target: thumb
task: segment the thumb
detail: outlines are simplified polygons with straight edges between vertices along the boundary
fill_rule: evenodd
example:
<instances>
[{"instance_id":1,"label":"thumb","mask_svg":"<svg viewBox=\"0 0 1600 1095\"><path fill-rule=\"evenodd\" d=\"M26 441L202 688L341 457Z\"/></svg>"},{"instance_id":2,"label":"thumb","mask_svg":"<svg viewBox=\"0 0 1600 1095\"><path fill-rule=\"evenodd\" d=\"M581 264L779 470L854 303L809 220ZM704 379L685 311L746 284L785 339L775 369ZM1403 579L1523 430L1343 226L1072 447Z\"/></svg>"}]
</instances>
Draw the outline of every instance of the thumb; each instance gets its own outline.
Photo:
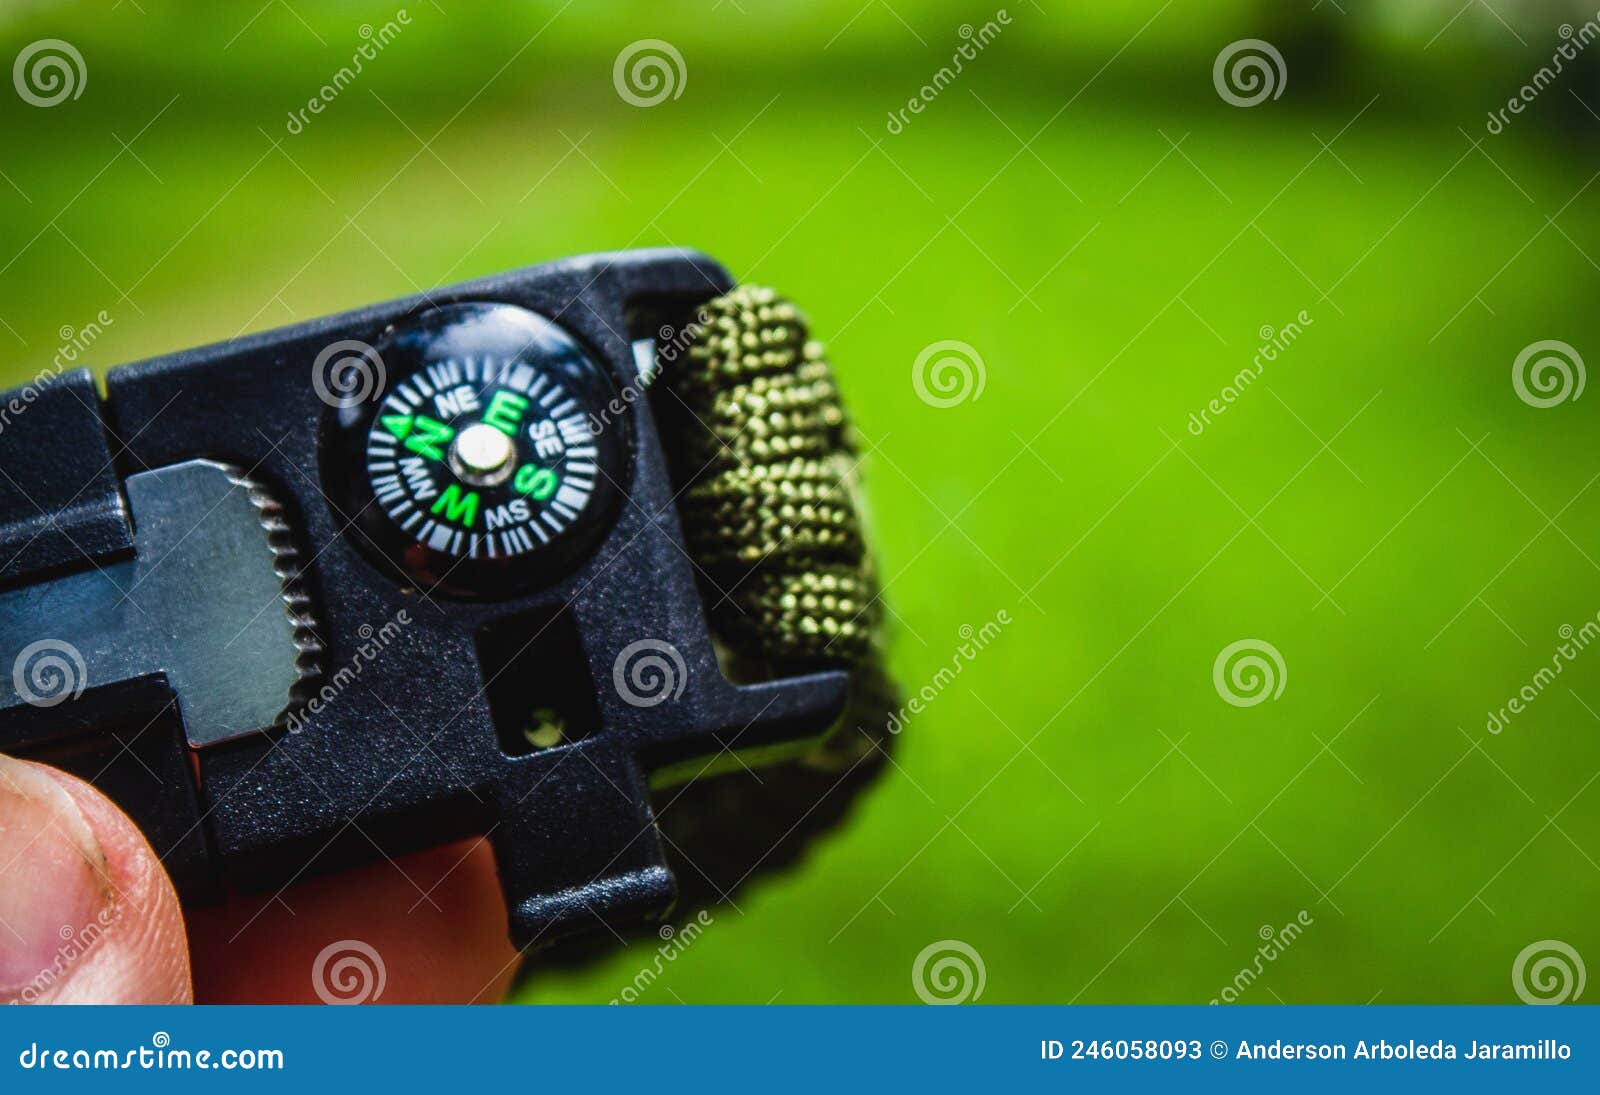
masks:
<instances>
[{"instance_id":1,"label":"thumb","mask_svg":"<svg viewBox=\"0 0 1600 1095\"><path fill-rule=\"evenodd\" d=\"M0 1001L51 1003L190 1003L192 996L184 921L172 884L142 833L115 805L83 781L52 768L0 755Z\"/></svg>"}]
</instances>

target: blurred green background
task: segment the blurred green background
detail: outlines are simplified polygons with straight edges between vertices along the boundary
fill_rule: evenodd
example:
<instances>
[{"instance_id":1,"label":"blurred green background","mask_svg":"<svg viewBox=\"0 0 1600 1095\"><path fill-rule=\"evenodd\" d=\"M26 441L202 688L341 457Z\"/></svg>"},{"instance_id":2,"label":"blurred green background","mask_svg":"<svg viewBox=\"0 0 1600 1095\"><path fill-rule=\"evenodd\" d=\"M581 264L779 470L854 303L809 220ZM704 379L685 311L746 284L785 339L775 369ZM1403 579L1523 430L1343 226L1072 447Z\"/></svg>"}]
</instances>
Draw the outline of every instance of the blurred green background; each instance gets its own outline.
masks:
<instances>
[{"instance_id":1,"label":"blurred green background","mask_svg":"<svg viewBox=\"0 0 1600 1095\"><path fill-rule=\"evenodd\" d=\"M935 0L494 5L407 0L408 25L298 134L287 121L399 7L364 3L40 3L0 9L0 57L45 37L71 41L88 71L81 96L45 110L0 94L0 382L24 383L102 309L114 320L89 354L96 368L567 254L642 245L689 244L797 297L827 341L870 454L866 466L900 680L916 691L954 658L965 626L1013 620L908 726L887 777L798 869L750 888L669 962L648 941L583 972L534 977L519 999L607 1002L651 968L640 1002L915 1002L912 963L929 944L958 939L982 957L985 1002L1208 1002L1250 967L1266 934L1299 918L1304 933L1236 993L1242 1003L1514 1001L1512 963L1529 943L1553 939L1600 963L1600 650L1584 653L1499 735L1484 725L1600 606L1600 499L1594 392L1542 409L1517 398L1511 364L1530 343L1557 339L1600 362L1597 42L1494 135L1485 124L1595 12L1560 3L1007 2L1009 25L898 135L887 122L997 9ZM1282 95L1248 108L1228 104L1212 84L1218 52L1244 37L1270 40L1285 59ZM1282 695L1245 708L1226 703L1213 683L1214 659L1241 638L1270 642L1285 665ZM647 37L669 41L683 57L680 94L648 109L623 101L611 75L618 53ZM983 361L982 395L942 409L917 398L912 363L936 340L966 342ZM1197 437L1190 420L1303 309L1299 339Z\"/></svg>"}]
</instances>

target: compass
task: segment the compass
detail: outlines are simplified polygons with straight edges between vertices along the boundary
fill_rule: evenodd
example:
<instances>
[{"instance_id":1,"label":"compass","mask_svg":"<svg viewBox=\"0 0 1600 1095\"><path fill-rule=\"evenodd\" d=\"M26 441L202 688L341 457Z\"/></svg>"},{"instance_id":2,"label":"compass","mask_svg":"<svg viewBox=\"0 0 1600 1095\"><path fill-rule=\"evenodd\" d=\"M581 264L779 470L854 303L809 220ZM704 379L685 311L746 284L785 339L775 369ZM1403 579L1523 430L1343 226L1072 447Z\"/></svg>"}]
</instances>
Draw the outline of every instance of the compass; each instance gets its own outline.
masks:
<instances>
[{"instance_id":1,"label":"compass","mask_svg":"<svg viewBox=\"0 0 1600 1095\"><path fill-rule=\"evenodd\" d=\"M504 304L461 304L436 308L392 329L382 342L346 365L359 371L373 398L338 410L335 431L345 489L363 545L431 592L488 598L509 595L557 578L609 527L620 501L630 453L629 421L615 413L619 392L607 372L566 331L531 311Z\"/></svg>"}]
</instances>

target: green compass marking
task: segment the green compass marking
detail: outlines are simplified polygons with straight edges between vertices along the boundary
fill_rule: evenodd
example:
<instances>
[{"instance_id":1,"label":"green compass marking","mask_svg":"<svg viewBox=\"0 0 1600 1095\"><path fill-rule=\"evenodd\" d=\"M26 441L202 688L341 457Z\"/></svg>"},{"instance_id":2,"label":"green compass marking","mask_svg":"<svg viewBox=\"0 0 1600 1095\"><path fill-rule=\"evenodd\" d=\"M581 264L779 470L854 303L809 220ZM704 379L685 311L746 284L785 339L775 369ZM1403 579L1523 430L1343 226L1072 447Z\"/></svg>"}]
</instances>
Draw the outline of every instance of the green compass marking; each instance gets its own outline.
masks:
<instances>
[{"instance_id":1,"label":"green compass marking","mask_svg":"<svg viewBox=\"0 0 1600 1095\"><path fill-rule=\"evenodd\" d=\"M456 432L452 427L425 415L417 415L413 421L414 432L404 440L406 447L412 451L436 461L444 461L444 448L453 438Z\"/></svg>"},{"instance_id":2,"label":"green compass marking","mask_svg":"<svg viewBox=\"0 0 1600 1095\"><path fill-rule=\"evenodd\" d=\"M453 439L455 432L453 428L426 415L406 415L393 414L381 416L380 421L384 429L397 439L403 441L405 448L417 454L436 461L444 461L445 455L443 447Z\"/></svg>"},{"instance_id":3,"label":"green compass marking","mask_svg":"<svg viewBox=\"0 0 1600 1095\"><path fill-rule=\"evenodd\" d=\"M553 470L532 464L525 464L517 471L513 484L514 488L521 493L528 495L537 501L545 501L554 494L559 484L559 478Z\"/></svg>"},{"instance_id":4,"label":"green compass marking","mask_svg":"<svg viewBox=\"0 0 1600 1095\"><path fill-rule=\"evenodd\" d=\"M446 520L470 529L474 526L479 508L479 495L477 491L470 491L463 494L459 485L451 482L442 492L429 511L436 516L442 512Z\"/></svg>"},{"instance_id":5,"label":"green compass marking","mask_svg":"<svg viewBox=\"0 0 1600 1095\"><path fill-rule=\"evenodd\" d=\"M519 428L523 415L529 404L527 399L509 390L501 389L494 393L483 416L483 422L496 428L509 435L515 436Z\"/></svg>"}]
</instances>

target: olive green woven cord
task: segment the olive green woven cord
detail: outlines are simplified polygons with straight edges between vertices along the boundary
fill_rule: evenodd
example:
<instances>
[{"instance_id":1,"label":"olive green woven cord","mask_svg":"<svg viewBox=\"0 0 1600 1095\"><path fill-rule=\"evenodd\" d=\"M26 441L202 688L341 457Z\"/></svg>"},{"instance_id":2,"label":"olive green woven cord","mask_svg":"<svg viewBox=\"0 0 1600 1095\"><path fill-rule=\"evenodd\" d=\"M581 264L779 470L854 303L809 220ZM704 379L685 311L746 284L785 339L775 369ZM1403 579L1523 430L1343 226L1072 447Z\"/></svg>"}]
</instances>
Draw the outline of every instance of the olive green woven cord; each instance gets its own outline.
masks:
<instances>
[{"instance_id":1,"label":"olive green woven cord","mask_svg":"<svg viewBox=\"0 0 1600 1095\"><path fill-rule=\"evenodd\" d=\"M893 747L889 715L900 702L881 664L880 605L854 493L857 457L830 370L795 306L771 290L746 286L708 302L689 325L688 359L665 360L651 397L678 495L687 550L701 572L714 631L740 674L749 666L793 673L830 666L848 670L851 684L846 709L830 734L804 753L755 772L741 763L663 790L656 818L680 896L675 916L681 923L762 877L795 865L818 837L843 823L861 794L884 771ZM540 967L584 965L611 947L609 936L567 942L540 955Z\"/></svg>"},{"instance_id":2,"label":"olive green woven cord","mask_svg":"<svg viewBox=\"0 0 1600 1095\"><path fill-rule=\"evenodd\" d=\"M712 616L721 636L738 653L785 666L814 662L858 665L875 650L880 612L851 482L857 461L830 368L794 305L770 289L745 286L709 302L702 311L688 366L672 374L668 382L700 422L684 431L679 464L693 477L680 499L689 551L720 592Z\"/></svg>"}]
</instances>

